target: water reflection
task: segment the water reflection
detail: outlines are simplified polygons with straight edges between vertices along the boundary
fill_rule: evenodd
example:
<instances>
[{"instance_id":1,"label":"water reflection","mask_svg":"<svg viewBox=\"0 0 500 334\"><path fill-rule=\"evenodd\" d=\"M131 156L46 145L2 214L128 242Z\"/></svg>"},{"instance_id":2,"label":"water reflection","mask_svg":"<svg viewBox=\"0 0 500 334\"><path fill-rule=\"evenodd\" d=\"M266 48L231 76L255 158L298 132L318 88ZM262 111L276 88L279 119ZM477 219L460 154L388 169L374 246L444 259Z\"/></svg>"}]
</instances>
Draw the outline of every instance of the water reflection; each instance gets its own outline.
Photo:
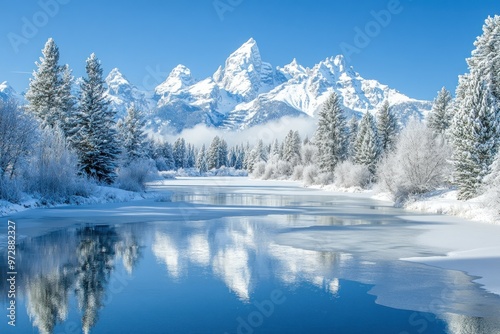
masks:
<instances>
[{"instance_id":1,"label":"water reflection","mask_svg":"<svg viewBox=\"0 0 500 334\"><path fill-rule=\"evenodd\" d=\"M132 272L140 257L141 249L132 230L128 227L124 228L117 232L114 227L106 226L86 226L50 234L44 236L26 240L19 246L17 270L19 274L18 295L25 296L26 309L34 327L38 328L40 333L53 333L55 326L59 323L66 321L70 307L69 303L70 297L74 292L81 315L81 328L83 333L89 333L92 327L97 323L99 316L99 311L103 306L109 280L114 269L120 258L125 271Z\"/></svg>"},{"instance_id":2,"label":"water reflection","mask_svg":"<svg viewBox=\"0 0 500 334\"><path fill-rule=\"evenodd\" d=\"M500 308L499 298L480 290L478 286L469 282L469 277L462 273L447 271L416 264L378 258L369 253L362 255L338 251L310 249L280 242L278 235L287 229L308 230L311 226L320 230L332 227L339 233L332 243L341 243L340 234L359 226L369 224L378 227L392 222L390 217L380 218L370 222L348 215L327 216L320 206L313 206L313 214L246 217L230 217L205 221L185 222L157 222L134 224L100 225L84 225L25 240L19 245L18 266L20 295L32 325L41 333L55 333L59 325L77 317L82 333L97 331L103 309L109 306L110 295L116 294L111 283L123 274L140 276L133 289L127 290L126 308L134 308L135 299L142 298L144 308L161 318L162 309L170 306L161 298L168 298L166 286L181 289L184 283L198 277L208 288L194 289L193 285L185 288L183 297L196 299L195 290L200 294L209 293L221 283L240 304L227 303L229 308L250 307L263 297L257 297L263 284L276 286L292 294L306 286L312 296L320 291L328 300L326 308L336 304L332 300L349 298L349 294L342 295L346 280L373 285L369 293L377 297L377 303L396 308L428 312L423 319L432 319L435 327L437 322L430 313L438 313L448 326L447 333L456 334L500 333L500 324L496 316ZM223 203L247 201L229 196ZM493 316L487 318L480 316L485 309L491 310ZM403 322L417 333L420 327L413 327L406 317ZM286 196L276 201L284 205L290 201ZM120 314L106 313L115 320L120 319ZM304 305L298 304L293 312L300 312ZM0 294L6 296L6 287L2 284ZM197 306L189 303L190 312ZM223 300L232 300L228 297L216 296ZM204 308L200 316L211 311ZM437 330L426 320L426 326ZM391 235L386 240L397 240ZM385 245L385 239L376 237ZM370 235L378 232L371 228ZM219 201L216 196L210 200ZM6 259L0 259L3 266ZM258 197L251 200L264 200Z\"/></svg>"}]
</instances>

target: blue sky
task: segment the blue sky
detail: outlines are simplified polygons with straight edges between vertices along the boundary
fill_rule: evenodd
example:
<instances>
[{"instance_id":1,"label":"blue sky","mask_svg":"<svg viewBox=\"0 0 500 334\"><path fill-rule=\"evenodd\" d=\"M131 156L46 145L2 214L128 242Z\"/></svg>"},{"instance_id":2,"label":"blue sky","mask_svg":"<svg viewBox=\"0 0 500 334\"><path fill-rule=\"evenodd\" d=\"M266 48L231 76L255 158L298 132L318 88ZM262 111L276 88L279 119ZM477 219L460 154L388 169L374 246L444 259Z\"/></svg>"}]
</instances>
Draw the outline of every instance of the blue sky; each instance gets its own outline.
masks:
<instances>
[{"instance_id":1,"label":"blue sky","mask_svg":"<svg viewBox=\"0 0 500 334\"><path fill-rule=\"evenodd\" d=\"M3 0L0 16L0 82L7 80L18 92L26 89L31 72L44 44L49 37L53 37L60 48L62 62L70 64L76 76L83 76L86 59L92 51L100 58L106 73L117 66L133 84L148 88L160 83L177 64L181 63L189 67L196 78L202 79L212 74L228 55L251 37L256 39L263 59L275 66L288 64L295 56L302 65L310 67L324 58L350 51L350 64L365 78L376 79L414 98L432 99L443 85L453 92L457 83L457 76L467 70L465 58L469 56L475 39L481 32L483 21L489 15L500 14L500 2L491 0L468 1L460 0L388 0L344 1L322 0L311 1L247 0L163 0L125 1L105 0L29 0L9 1ZM374 14L389 10L390 16L378 23ZM365 32L369 31L368 39L359 38L359 31Z\"/></svg>"}]
</instances>

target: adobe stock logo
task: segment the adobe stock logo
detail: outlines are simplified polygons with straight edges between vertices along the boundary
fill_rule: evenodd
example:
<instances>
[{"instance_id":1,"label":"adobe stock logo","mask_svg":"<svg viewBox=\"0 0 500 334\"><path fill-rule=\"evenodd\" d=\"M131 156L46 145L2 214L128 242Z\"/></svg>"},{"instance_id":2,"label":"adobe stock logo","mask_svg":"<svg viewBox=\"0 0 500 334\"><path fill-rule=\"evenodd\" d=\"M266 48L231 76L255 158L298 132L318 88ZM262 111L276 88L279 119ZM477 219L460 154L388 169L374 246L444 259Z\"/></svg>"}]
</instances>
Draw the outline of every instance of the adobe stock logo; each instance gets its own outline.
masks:
<instances>
[{"instance_id":1,"label":"adobe stock logo","mask_svg":"<svg viewBox=\"0 0 500 334\"><path fill-rule=\"evenodd\" d=\"M26 44L38 34L39 30L48 24L51 18L55 17L59 13L61 5L66 5L72 0L41 0L37 3L40 8L41 9L37 11L30 17L23 16L21 19L22 23L20 33L10 32L7 35L12 48L16 54L19 53L19 47L24 44Z\"/></svg>"},{"instance_id":2,"label":"adobe stock logo","mask_svg":"<svg viewBox=\"0 0 500 334\"><path fill-rule=\"evenodd\" d=\"M224 20L224 16L226 12L231 12L243 2L243 0L214 0L212 4L221 22L222 21Z\"/></svg>"},{"instance_id":3,"label":"adobe stock logo","mask_svg":"<svg viewBox=\"0 0 500 334\"><path fill-rule=\"evenodd\" d=\"M286 297L281 290L275 289L270 293L270 298L260 302L256 301L252 303L255 308L255 310L251 312L245 317L239 316L236 320L238 324L236 331L237 334L253 334L257 328L263 325L266 319L271 317L275 311L276 307L286 302ZM226 331L225 334L229 334Z\"/></svg>"}]
</instances>

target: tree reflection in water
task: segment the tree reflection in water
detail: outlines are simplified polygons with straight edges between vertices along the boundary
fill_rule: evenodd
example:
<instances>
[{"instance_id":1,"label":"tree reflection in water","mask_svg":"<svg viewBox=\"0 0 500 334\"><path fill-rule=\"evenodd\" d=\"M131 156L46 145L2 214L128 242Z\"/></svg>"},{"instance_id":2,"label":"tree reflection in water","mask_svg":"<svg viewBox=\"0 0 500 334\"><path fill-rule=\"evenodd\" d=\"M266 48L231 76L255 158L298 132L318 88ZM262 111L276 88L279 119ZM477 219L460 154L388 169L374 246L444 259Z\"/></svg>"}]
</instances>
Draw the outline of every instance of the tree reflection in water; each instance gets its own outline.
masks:
<instances>
[{"instance_id":1,"label":"tree reflection in water","mask_svg":"<svg viewBox=\"0 0 500 334\"><path fill-rule=\"evenodd\" d=\"M132 227L122 227L118 233L114 227L103 225L99 226L85 226L80 228L57 232L27 240L22 245L22 251L19 257L18 268L20 280L19 288L26 297L26 303L27 311L33 325L39 329L40 333L53 333L55 326L67 320L71 293L74 292L81 312L81 324L82 332L88 333L98 320L98 312L104 305L107 287L111 275L120 259L126 272L131 275L141 255L141 249L136 238L136 234L131 231Z\"/></svg>"}]
</instances>

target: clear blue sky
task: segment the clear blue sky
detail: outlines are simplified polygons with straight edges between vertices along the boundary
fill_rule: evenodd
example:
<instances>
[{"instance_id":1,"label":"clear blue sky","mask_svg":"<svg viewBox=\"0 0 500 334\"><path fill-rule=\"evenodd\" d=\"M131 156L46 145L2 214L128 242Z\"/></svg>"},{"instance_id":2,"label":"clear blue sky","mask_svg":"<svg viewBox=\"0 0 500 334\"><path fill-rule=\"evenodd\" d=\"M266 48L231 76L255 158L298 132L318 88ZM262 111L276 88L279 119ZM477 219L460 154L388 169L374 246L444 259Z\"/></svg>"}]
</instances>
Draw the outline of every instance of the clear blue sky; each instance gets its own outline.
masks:
<instances>
[{"instance_id":1,"label":"clear blue sky","mask_svg":"<svg viewBox=\"0 0 500 334\"><path fill-rule=\"evenodd\" d=\"M288 64L295 56L303 66L312 66L324 58L342 53L341 45L355 45L356 27L363 30L368 26L374 29L369 44L351 55L350 64L364 77L378 80L414 98L433 99L442 85L454 92L458 75L466 71L465 58L469 56L475 39L481 32L483 21L489 15L500 14L500 1L486 0L400 0L397 13L391 15L390 22L378 30L371 12L387 9L392 0L349 1L319 0L314 1L298 0L290 1L268 0L218 0L219 4L227 4L232 9L217 13L213 0L157 0L131 1L99 0L26 0L10 1L2 0L0 16L0 82L7 80L18 92L26 89L31 72L44 44L49 37L53 37L60 48L62 62L70 64L76 76L83 75L85 60L92 51L101 59L106 73L117 66L133 84L149 87L163 79L173 67L180 63L189 67L196 78L202 79L212 74L228 55L251 37L257 40L263 59L274 66ZM41 3L60 3L56 13L45 14ZM11 42L14 33L25 39L16 52ZM38 25L36 32L26 30L26 21ZM159 75L156 79L150 74L152 70Z\"/></svg>"}]
</instances>

